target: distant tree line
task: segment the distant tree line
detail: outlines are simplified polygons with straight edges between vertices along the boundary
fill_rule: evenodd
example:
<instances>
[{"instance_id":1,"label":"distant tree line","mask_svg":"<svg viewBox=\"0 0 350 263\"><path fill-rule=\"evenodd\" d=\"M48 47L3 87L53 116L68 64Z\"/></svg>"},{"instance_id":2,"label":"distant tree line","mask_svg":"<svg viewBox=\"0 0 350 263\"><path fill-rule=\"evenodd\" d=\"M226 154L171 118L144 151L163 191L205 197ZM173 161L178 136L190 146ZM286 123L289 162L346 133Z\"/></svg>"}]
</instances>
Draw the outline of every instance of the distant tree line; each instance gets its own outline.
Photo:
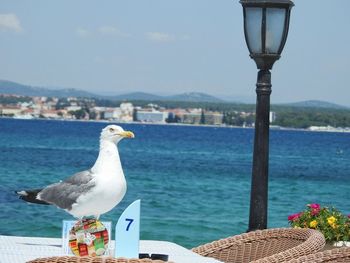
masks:
<instances>
[{"instance_id":1,"label":"distant tree line","mask_svg":"<svg viewBox=\"0 0 350 263\"><path fill-rule=\"evenodd\" d=\"M27 96L23 96L17 97L19 96L8 96L0 95L0 104L9 105L13 104L14 105L18 103L28 102L32 101L32 98Z\"/></svg>"},{"instance_id":2,"label":"distant tree line","mask_svg":"<svg viewBox=\"0 0 350 263\"><path fill-rule=\"evenodd\" d=\"M194 102L174 101L154 100L156 101L134 100L127 100L135 105L139 106L144 107L151 103L168 109L175 108L200 108L209 111L217 111L221 112L230 111L255 111L255 104L226 103L218 102ZM95 101L97 106L114 107L118 107L121 103L126 101L115 100L97 99Z\"/></svg>"},{"instance_id":3,"label":"distant tree line","mask_svg":"<svg viewBox=\"0 0 350 263\"><path fill-rule=\"evenodd\" d=\"M223 115L223 123L228 125L239 126L251 126L254 124L255 120L255 114L243 115L236 111L231 111L227 112L224 112Z\"/></svg>"},{"instance_id":4,"label":"distant tree line","mask_svg":"<svg viewBox=\"0 0 350 263\"><path fill-rule=\"evenodd\" d=\"M297 109L299 108L289 109L285 109L281 108L277 111L276 109L276 120L272 123L283 127L306 128L313 126L321 126L344 127L350 127L350 110L331 109L309 108Z\"/></svg>"}]
</instances>

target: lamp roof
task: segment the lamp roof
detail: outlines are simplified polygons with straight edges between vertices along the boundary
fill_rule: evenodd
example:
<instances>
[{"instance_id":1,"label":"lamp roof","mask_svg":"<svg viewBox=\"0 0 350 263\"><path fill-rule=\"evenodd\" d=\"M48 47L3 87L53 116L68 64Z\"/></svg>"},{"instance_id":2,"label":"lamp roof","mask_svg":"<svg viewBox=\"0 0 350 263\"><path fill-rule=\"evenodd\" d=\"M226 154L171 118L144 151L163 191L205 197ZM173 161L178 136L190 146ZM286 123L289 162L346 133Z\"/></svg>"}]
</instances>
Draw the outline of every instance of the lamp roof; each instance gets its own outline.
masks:
<instances>
[{"instance_id":1,"label":"lamp roof","mask_svg":"<svg viewBox=\"0 0 350 263\"><path fill-rule=\"evenodd\" d=\"M290 0L241 0L240 2L243 6L250 7L266 7L275 8L273 7L280 8L290 7L294 6L294 3Z\"/></svg>"}]
</instances>

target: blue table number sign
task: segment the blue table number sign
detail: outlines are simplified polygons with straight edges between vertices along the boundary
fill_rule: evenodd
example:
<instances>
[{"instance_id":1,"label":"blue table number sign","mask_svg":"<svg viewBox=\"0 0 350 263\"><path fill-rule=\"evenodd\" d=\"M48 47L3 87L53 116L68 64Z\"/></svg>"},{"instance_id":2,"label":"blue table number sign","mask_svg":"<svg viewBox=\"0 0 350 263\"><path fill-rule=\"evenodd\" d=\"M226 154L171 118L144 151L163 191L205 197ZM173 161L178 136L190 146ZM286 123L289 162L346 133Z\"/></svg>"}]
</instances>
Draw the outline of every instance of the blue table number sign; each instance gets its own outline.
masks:
<instances>
[{"instance_id":1,"label":"blue table number sign","mask_svg":"<svg viewBox=\"0 0 350 263\"><path fill-rule=\"evenodd\" d=\"M140 208L141 200L136 200L126 208L120 217L117 223L115 233L115 257L135 258L139 258L139 250L140 228Z\"/></svg>"}]
</instances>

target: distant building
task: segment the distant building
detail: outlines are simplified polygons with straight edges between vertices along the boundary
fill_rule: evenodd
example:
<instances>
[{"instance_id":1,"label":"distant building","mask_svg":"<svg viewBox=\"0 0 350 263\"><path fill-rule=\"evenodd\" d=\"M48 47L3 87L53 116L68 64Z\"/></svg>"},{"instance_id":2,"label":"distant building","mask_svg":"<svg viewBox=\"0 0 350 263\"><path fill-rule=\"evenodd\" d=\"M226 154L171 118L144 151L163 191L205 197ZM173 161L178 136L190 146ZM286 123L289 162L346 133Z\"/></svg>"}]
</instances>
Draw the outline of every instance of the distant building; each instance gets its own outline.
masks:
<instances>
[{"instance_id":1,"label":"distant building","mask_svg":"<svg viewBox=\"0 0 350 263\"><path fill-rule=\"evenodd\" d=\"M20 106L22 110L25 110L31 107L33 104L32 102L22 102L24 103L19 103Z\"/></svg>"},{"instance_id":2,"label":"distant building","mask_svg":"<svg viewBox=\"0 0 350 263\"><path fill-rule=\"evenodd\" d=\"M133 121L133 116L134 108L132 104L130 103L121 103L119 107L110 108L94 107L95 111L98 112L102 112L104 113L99 115L103 116L103 119L118 121L123 122L129 122Z\"/></svg>"},{"instance_id":3,"label":"distant building","mask_svg":"<svg viewBox=\"0 0 350 263\"><path fill-rule=\"evenodd\" d=\"M102 112L106 110L106 107L100 107L96 106L92 108L93 111Z\"/></svg>"},{"instance_id":4,"label":"distant building","mask_svg":"<svg viewBox=\"0 0 350 263\"><path fill-rule=\"evenodd\" d=\"M71 102L72 101L77 101L77 98L75 97L67 97L67 101Z\"/></svg>"},{"instance_id":5,"label":"distant building","mask_svg":"<svg viewBox=\"0 0 350 263\"><path fill-rule=\"evenodd\" d=\"M209 112L204 112L204 119L201 118L203 118L201 110L195 109L188 113L186 113L182 114L181 119L182 123L187 124L201 124L214 125L218 125L222 124L223 118L223 114L218 112L214 112L208 111Z\"/></svg>"},{"instance_id":6,"label":"distant building","mask_svg":"<svg viewBox=\"0 0 350 263\"><path fill-rule=\"evenodd\" d=\"M132 103L125 102L120 104L120 109L121 113L119 119L123 122L129 122L133 121L133 117L134 107Z\"/></svg>"},{"instance_id":7,"label":"distant building","mask_svg":"<svg viewBox=\"0 0 350 263\"><path fill-rule=\"evenodd\" d=\"M201 114L199 113L186 113L182 115L181 122L187 124L200 124L201 116Z\"/></svg>"},{"instance_id":8,"label":"distant building","mask_svg":"<svg viewBox=\"0 0 350 263\"><path fill-rule=\"evenodd\" d=\"M137 121L143 122L158 123L165 123L165 122L168 117L168 112L162 112L154 110L150 111L142 110L138 110L136 114Z\"/></svg>"},{"instance_id":9,"label":"distant building","mask_svg":"<svg viewBox=\"0 0 350 263\"><path fill-rule=\"evenodd\" d=\"M70 106L66 107L66 110L69 111L77 111L82 109L82 107L81 106L77 106L73 105L75 106Z\"/></svg>"},{"instance_id":10,"label":"distant building","mask_svg":"<svg viewBox=\"0 0 350 263\"><path fill-rule=\"evenodd\" d=\"M199 109L195 108L196 109L187 109L187 111L186 112L181 114L180 116L181 120L182 123L187 124L200 124L201 119L202 115L202 109L198 108Z\"/></svg>"},{"instance_id":11,"label":"distant building","mask_svg":"<svg viewBox=\"0 0 350 263\"><path fill-rule=\"evenodd\" d=\"M99 107L95 106L90 109L90 118L92 119L99 120L103 118L103 113L105 112L106 108L104 107Z\"/></svg>"},{"instance_id":12,"label":"distant building","mask_svg":"<svg viewBox=\"0 0 350 263\"><path fill-rule=\"evenodd\" d=\"M274 122L276 119L276 112L274 112L270 111L269 115L270 123Z\"/></svg>"},{"instance_id":13,"label":"distant building","mask_svg":"<svg viewBox=\"0 0 350 263\"><path fill-rule=\"evenodd\" d=\"M109 120L119 120L121 115L121 111L120 108L106 108L103 115L103 118Z\"/></svg>"},{"instance_id":14,"label":"distant building","mask_svg":"<svg viewBox=\"0 0 350 263\"><path fill-rule=\"evenodd\" d=\"M63 109L59 110L57 114L60 116L65 119L74 119L74 116L70 114L67 110Z\"/></svg>"},{"instance_id":15,"label":"distant building","mask_svg":"<svg viewBox=\"0 0 350 263\"><path fill-rule=\"evenodd\" d=\"M60 117L62 116L58 115L58 111L54 110L42 110L41 112L41 116L45 117L46 118L55 119L62 118Z\"/></svg>"},{"instance_id":16,"label":"distant building","mask_svg":"<svg viewBox=\"0 0 350 263\"><path fill-rule=\"evenodd\" d=\"M0 108L0 115L9 116L11 116L21 114L22 110L21 107L17 106L5 106Z\"/></svg>"},{"instance_id":17,"label":"distant building","mask_svg":"<svg viewBox=\"0 0 350 263\"><path fill-rule=\"evenodd\" d=\"M223 114L218 112L209 112L204 114L205 122L205 124L212 125L221 125L223 122Z\"/></svg>"}]
</instances>

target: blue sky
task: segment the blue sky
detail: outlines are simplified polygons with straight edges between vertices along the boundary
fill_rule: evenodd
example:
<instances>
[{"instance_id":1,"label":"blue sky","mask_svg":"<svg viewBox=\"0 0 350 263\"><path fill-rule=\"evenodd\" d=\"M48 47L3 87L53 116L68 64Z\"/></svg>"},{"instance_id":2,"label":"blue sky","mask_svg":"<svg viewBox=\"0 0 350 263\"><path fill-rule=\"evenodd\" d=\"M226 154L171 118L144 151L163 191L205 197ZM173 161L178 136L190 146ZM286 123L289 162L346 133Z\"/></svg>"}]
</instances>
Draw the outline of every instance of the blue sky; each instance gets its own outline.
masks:
<instances>
[{"instance_id":1,"label":"blue sky","mask_svg":"<svg viewBox=\"0 0 350 263\"><path fill-rule=\"evenodd\" d=\"M2 0L0 6L0 78L34 86L53 87L70 87L102 94L119 94L138 91L167 95L185 92L204 92L215 96L233 99L254 101L257 70L254 61L250 59L244 39L243 28L242 8L238 0L151 0L143 1L129 0L125 1L115 0L94 1L82 0L24 0ZM288 39L280 60L276 62L272 71L272 103L290 102L313 99L324 100L344 105L350 106L350 89L349 85L350 67L350 29L349 0L295 0L292 14Z\"/></svg>"}]
</instances>

